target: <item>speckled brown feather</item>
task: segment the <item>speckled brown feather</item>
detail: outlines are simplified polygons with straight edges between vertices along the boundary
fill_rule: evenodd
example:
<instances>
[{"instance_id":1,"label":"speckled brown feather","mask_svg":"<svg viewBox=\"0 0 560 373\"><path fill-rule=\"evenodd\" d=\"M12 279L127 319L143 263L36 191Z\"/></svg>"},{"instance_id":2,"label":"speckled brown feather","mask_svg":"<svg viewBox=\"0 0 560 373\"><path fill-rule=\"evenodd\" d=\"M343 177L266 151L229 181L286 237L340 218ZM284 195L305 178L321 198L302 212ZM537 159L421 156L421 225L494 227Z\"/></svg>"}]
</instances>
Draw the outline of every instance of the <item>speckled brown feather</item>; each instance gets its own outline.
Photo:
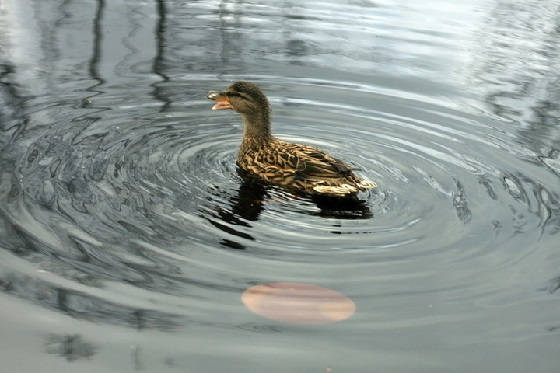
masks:
<instances>
[{"instance_id":1,"label":"speckled brown feather","mask_svg":"<svg viewBox=\"0 0 560 373\"><path fill-rule=\"evenodd\" d=\"M337 197L342 197L354 194L361 190L370 189L376 185L358 178L347 164L312 146L291 143L272 137L268 142L252 142L246 139L238 155L237 165L243 170L270 183L278 185L312 195L323 195Z\"/></svg>"}]
</instances>

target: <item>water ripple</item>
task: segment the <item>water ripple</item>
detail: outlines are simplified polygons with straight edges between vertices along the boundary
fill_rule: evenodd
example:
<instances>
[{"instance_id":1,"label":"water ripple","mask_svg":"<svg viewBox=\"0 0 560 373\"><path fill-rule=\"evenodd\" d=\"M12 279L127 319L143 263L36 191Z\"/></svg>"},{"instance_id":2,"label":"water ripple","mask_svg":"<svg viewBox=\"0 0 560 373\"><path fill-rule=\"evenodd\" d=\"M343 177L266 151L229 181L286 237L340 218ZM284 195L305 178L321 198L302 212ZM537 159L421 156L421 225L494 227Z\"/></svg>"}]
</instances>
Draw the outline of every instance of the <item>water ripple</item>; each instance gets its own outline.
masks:
<instances>
[{"instance_id":1,"label":"water ripple","mask_svg":"<svg viewBox=\"0 0 560 373\"><path fill-rule=\"evenodd\" d=\"M157 1L157 8L139 1L121 28L117 3L101 1L90 3L96 20L86 28L69 2L60 5L69 15L54 22L34 22L19 43L6 43L0 32L0 47L26 46L38 56L13 53L13 62L0 58L0 284L2 293L79 320L127 329L177 333L180 346L191 335L219 334L222 347L212 354L230 356L240 334L274 334L275 342L320 336L317 351L335 335L355 361L363 361L371 346L417 351L418 341L437 341L462 354L466 347L533 338L558 332L556 313L538 311L557 304L558 277L556 243L560 229L559 160L556 89L553 16L557 7L514 4L453 3L436 0L427 3L351 1L346 3L275 4L219 1L189 2ZM235 163L242 132L240 119L236 113L211 111L205 92L226 87L234 80L253 80L268 94L273 110L273 133L285 140L315 145L348 162L361 175L380 184L376 190L361 194L359 202L335 204L291 194L279 188L248 181L238 174ZM238 302L241 292L252 285L277 281L315 284L342 292L356 303L358 312L339 329L297 329L258 321ZM48 350L65 357L58 344L80 344L81 337L71 332L47 340ZM39 35L50 44L37 48L24 42ZM0 14L0 29L13 22ZM88 334L86 347L101 345ZM141 348L134 348L134 360L140 360ZM271 344L274 353L287 350ZM480 8L492 14L483 18ZM228 332L235 338L221 340Z\"/></svg>"}]
</instances>

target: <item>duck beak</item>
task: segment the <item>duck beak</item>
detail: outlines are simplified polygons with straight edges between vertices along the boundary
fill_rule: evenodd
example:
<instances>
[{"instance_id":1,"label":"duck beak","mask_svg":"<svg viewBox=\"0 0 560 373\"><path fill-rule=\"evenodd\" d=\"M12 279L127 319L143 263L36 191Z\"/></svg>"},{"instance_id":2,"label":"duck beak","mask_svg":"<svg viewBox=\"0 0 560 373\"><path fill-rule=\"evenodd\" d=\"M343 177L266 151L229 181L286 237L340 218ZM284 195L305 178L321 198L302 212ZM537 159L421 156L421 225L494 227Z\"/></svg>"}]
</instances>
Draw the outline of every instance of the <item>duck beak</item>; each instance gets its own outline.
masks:
<instances>
[{"instance_id":1,"label":"duck beak","mask_svg":"<svg viewBox=\"0 0 560 373\"><path fill-rule=\"evenodd\" d=\"M212 110L222 110L233 109L233 107L230 103L228 97L224 94L222 92L210 91L207 96L207 97L212 100L217 102L216 103L212 108Z\"/></svg>"}]
</instances>

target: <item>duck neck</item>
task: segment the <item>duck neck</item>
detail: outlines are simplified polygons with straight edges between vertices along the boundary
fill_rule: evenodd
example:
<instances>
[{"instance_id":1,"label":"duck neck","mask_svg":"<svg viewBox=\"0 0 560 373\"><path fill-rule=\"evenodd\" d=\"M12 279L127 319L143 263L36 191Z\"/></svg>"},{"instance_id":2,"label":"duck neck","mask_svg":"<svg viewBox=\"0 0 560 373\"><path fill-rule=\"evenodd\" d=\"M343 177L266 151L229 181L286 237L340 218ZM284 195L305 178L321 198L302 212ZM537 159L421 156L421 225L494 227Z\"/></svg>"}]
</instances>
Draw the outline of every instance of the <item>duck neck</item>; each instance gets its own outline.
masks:
<instances>
[{"instance_id":1,"label":"duck neck","mask_svg":"<svg viewBox=\"0 0 560 373\"><path fill-rule=\"evenodd\" d=\"M267 113L257 113L253 114L242 114L242 119L244 127L243 142L245 143L249 142L254 143L263 143L269 141L271 138L271 129L269 117Z\"/></svg>"}]
</instances>

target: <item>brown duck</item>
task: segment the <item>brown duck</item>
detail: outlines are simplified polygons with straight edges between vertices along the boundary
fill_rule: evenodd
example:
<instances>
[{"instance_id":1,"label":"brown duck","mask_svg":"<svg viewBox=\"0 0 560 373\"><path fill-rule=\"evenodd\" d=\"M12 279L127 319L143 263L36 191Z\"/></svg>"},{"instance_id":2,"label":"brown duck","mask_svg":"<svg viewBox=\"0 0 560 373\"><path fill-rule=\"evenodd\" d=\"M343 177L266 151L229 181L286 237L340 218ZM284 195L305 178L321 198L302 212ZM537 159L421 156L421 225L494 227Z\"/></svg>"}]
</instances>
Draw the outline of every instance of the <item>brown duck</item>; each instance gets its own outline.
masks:
<instances>
[{"instance_id":1,"label":"brown duck","mask_svg":"<svg viewBox=\"0 0 560 373\"><path fill-rule=\"evenodd\" d=\"M314 147L307 145L295 144L278 139L271 134L270 109L267 98L255 84L247 82L236 82L222 92L210 91L207 98L217 101L211 110L221 110L232 109L241 115L244 126L244 134L237 160L237 164L240 169L251 176L293 191L316 196L339 197L347 197L354 196L360 191L376 187L376 183L360 178L353 173L352 168L345 163Z\"/></svg>"}]
</instances>

